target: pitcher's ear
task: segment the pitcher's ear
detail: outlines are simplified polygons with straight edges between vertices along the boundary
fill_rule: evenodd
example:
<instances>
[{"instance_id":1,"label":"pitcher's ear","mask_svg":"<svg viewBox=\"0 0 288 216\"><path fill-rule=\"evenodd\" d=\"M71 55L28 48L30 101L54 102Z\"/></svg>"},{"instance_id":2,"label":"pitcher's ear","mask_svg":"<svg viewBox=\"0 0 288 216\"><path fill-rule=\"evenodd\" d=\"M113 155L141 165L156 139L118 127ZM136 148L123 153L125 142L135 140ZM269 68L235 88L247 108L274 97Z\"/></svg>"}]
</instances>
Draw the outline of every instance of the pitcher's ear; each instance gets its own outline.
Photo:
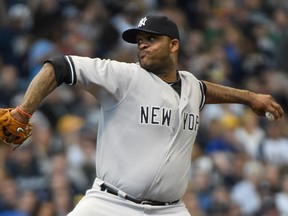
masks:
<instances>
[{"instance_id":1,"label":"pitcher's ear","mask_svg":"<svg viewBox=\"0 0 288 216\"><path fill-rule=\"evenodd\" d=\"M172 39L171 42L171 52L177 52L179 49L180 45L179 40L175 39Z\"/></svg>"}]
</instances>

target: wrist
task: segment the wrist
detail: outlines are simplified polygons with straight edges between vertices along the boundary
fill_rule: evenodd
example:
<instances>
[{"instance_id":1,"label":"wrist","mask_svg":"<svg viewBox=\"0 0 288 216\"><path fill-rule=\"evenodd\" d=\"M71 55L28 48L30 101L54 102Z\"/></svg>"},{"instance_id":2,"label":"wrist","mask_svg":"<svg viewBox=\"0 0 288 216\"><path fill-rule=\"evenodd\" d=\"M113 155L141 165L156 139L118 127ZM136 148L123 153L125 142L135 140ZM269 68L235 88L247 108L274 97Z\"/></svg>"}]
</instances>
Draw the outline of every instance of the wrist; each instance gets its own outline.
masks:
<instances>
[{"instance_id":1,"label":"wrist","mask_svg":"<svg viewBox=\"0 0 288 216\"><path fill-rule=\"evenodd\" d=\"M29 113L24 110L18 106L17 105L16 110L17 112L24 117L30 119L32 116L33 115Z\"/></svg>"},{"instance_id":2,"label":"wrist","mask_svg":"<svg viewBox=\"0 0 288 216\"><path fill-rule=\"evenodd\" d=\"M17 121L25 124L29 122L31 117L30 117L31 115L22 114L21 111L19 113L19 107L17 110L17 107L11 111L11 114L12 118L13 118Z\"/></svg>"},{"instance_id":3,"label":"wrist","mask_svg":"<svg viewBox=\"0 0 288 216\"><path fill-rule=\"evenodd\" d=\"M251 107L252 107L252 105L254 98L255 93L254 93L250 91L246 90L246 95L247 95L246 99L244 103L245 104Z\"/></svg>"}]
</instances>

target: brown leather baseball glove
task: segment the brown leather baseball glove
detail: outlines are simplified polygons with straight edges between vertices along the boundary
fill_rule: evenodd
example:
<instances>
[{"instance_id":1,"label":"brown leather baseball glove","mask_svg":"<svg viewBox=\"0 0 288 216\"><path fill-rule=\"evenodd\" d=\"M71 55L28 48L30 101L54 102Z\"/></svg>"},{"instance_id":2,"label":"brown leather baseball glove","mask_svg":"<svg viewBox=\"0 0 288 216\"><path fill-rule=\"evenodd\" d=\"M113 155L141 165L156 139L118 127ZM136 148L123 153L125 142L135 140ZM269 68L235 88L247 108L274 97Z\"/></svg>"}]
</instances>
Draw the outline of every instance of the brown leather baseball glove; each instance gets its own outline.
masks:
<instances>
[{"instance_id":1,"label":"brown leather baseball glove","mask_svg":"<svg viewBox=\"0 0 288 216\"><path fill-rule=\"evenodd\" d=\"M17 147L21 145L31 134L32 129L33 125L30 121L27 123L22 123L16 120L11 116L11 111L15 108L7 108L5 109L0 109L0 142L2 142L6 144L13 144L17 145Z\"/></svg>"}]
</instances>

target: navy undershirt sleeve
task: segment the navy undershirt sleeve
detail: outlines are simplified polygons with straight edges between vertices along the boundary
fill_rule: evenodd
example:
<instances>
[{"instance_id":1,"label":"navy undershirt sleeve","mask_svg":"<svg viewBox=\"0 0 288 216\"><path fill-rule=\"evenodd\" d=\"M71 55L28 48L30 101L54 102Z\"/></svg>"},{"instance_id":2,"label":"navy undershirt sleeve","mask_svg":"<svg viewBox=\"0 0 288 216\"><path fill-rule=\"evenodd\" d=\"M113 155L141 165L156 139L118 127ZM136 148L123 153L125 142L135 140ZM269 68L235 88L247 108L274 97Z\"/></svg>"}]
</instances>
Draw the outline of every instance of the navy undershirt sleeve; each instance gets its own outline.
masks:
<instances>
[{"instance_id":1,"label":"navy undershirt sleeve","mask_svg":"<svg viewBox=\"0 0 288 216\"><path fill-rule=\"evenodd\" d=\"M55 56L49 59L44 62L45 63L47 62L52 64L54 68L56 80L57 81L57 85L60 86L62 83L71 84L71 74L69 66L64 56Z\"/></svg>"}]
</instances>

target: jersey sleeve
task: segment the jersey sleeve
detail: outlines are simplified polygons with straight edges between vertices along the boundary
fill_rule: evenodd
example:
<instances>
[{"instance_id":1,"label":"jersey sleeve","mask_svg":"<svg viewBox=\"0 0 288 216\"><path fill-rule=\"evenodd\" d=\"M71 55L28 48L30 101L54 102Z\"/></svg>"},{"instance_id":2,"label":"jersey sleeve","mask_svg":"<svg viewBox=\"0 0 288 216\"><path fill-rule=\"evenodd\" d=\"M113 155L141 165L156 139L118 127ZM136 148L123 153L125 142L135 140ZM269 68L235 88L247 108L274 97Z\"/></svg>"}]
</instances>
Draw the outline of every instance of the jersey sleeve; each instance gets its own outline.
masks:
<instances>
[{"instance_id":1,"label":"jersey sleeve","mask_svg":"<svg viewBox=\"0 0 288 216\"><path fill-rule=\"evenodd\" d=\"M128 90L136 70L136 65L134 64L125 63L109 60L102 59L67 55L68 56L60 56L54 57L46 61L53 65L55 72L57 83L59 86L63 83L70 85L79 85L96 97L103 106L112 106L121 101L125 96Z\"/></svg>"}]
</instances>

